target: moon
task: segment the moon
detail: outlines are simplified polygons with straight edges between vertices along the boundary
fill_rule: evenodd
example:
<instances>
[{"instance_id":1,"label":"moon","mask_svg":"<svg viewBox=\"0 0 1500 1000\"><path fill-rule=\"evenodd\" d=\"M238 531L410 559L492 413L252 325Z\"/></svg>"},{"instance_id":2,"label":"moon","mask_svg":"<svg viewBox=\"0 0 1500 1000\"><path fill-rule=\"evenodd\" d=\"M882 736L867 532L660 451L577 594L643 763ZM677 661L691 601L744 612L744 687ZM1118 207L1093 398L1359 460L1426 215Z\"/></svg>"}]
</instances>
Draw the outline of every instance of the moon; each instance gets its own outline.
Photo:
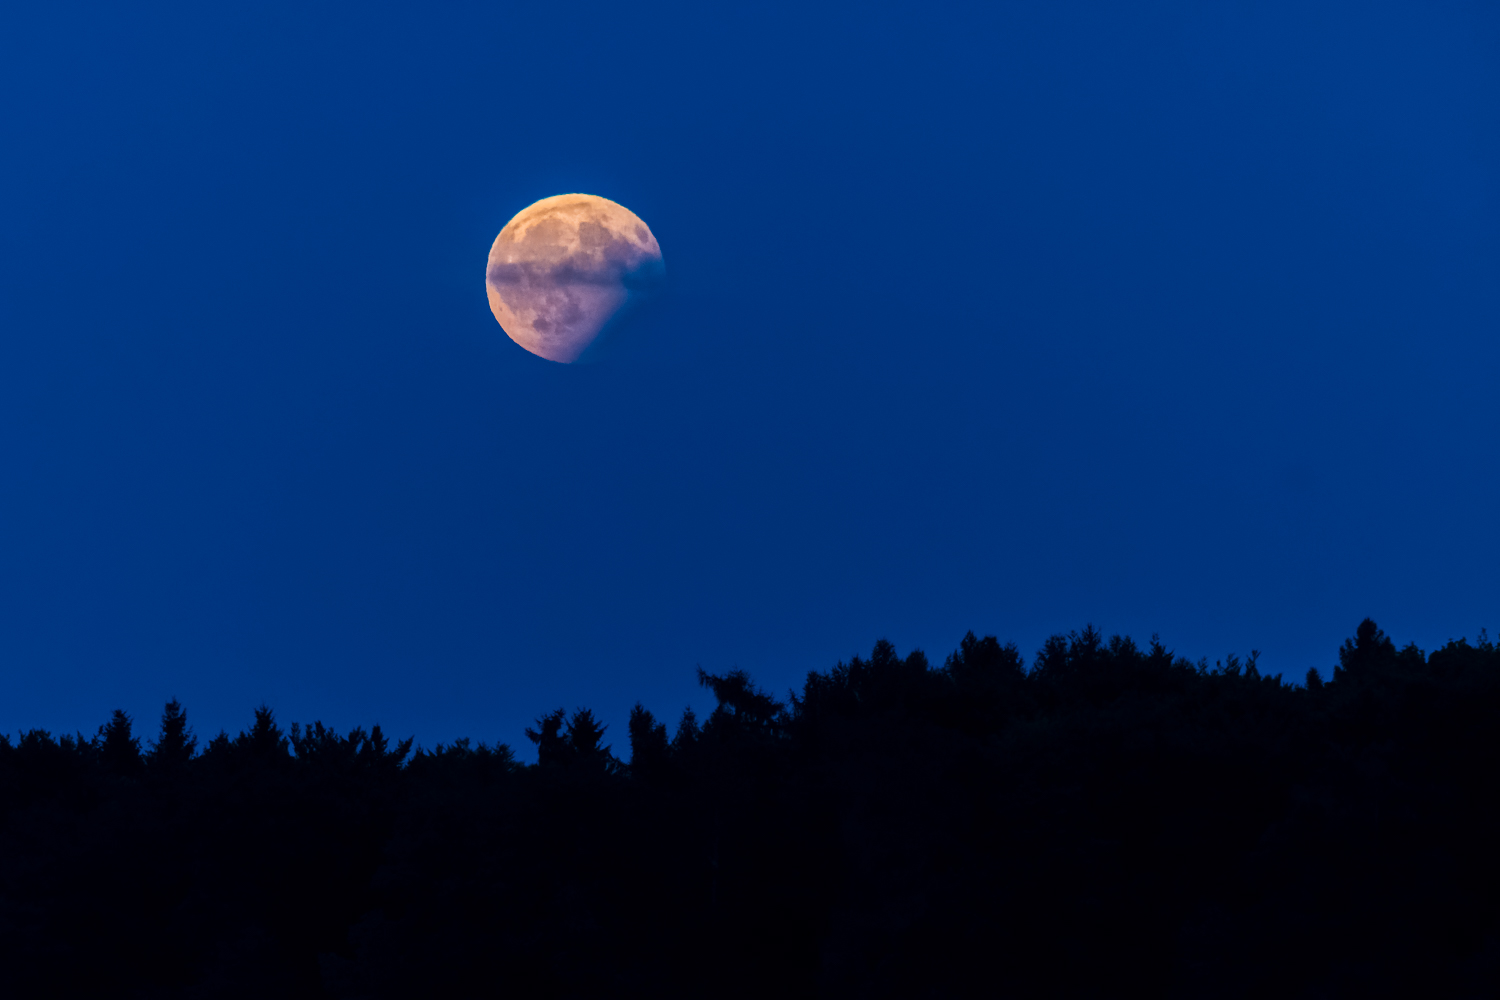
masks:
<instances>
[{"instance_id":1,"label":"moon","mask_svg":"<svg viewBox=\"0 0 1500 1000\"><path fill-rule=\"evenodd\" d=\"M585 194L563 194L539 200L516 214L497 235L488 257L486 281L490 309L506 334L526 351L560 363L595 360L611 326L635 302L650 296L662 283L665 273L660 246L646 224L628 209L606 198Z\"/></svg>"}]
</instances>

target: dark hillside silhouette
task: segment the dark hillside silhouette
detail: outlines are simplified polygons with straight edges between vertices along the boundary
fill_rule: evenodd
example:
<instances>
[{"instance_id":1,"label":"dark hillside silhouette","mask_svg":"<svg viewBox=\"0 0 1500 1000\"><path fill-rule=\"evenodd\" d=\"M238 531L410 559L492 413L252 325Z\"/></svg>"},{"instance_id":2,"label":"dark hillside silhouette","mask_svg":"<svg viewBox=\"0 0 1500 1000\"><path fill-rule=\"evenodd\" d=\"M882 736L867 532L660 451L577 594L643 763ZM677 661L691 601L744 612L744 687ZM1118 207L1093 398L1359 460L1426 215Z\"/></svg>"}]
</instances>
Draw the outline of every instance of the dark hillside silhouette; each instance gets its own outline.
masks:
<instances>
[{"instance_id":1,"label":"dark hillside silhouette","mask_svg":"<svg viewBox=\"0 0 1500 1000\"><path fill-rule=\"evenodd\" d=\"M6 995L162 997L815 996L1497 996L1500 976L1500 651L1484 634L1431 652L1398 647L1367 619L1343 646L1328 682L1313 671L1301 687L1259 673L1256 654L1190 664L1154 638L1145 647L1089 629L1049 640L1028 667L1016 647L969 634L938 668L919 650L902 656L886 641L777 698L740 671L698 675L718 704L702 721L687 711L673 728L638 704L628 719L628 760L590 710L548 712L528 731L538 763L521 765L508 747L461 740L426 750L370 730L282 723L263 705L246 731L198 742L175 698L146 742L119 711L91 737L31 731L0 741L0 962Z\"/></svg>"}]
</instances>

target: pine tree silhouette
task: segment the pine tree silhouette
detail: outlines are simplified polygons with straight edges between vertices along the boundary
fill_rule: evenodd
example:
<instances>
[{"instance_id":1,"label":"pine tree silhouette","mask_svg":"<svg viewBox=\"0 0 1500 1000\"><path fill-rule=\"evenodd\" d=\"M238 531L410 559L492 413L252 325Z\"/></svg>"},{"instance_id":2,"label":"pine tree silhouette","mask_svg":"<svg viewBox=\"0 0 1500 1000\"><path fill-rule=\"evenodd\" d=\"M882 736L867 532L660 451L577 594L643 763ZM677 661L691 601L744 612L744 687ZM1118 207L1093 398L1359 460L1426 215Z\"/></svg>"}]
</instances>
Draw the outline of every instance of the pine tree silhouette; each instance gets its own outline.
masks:
<instances>
[{"instance_id":1,"label":"pine tree silhouette","mask_svg":"<svg viewBox=\"0 0 1500 1000\"><path fill-rule=\"evenodd\" d=\"M571 762L589 770L615 771L619 766L610 751L610 746L601 744L606 727L597 721L589 709L580 709L571 716L566 726L566 738Z\"/></svg>"},{"instance_id":2,"label":"pine tree silhouette","mask_svg":"<svg viewBox=\"0 0 1500 1000\"><path fill-rule=\"evenodd\" d=\"M713 691L718 703L705 725L705 732L712 731L719 735L742 734L767 735L786 722L784 705L755 686L748 673L737 668L722 676L710 674L699 668L697 672L700 685Z\"/></svg>"},{"instance_id":3,"label":"pine tree silhouette","mask_svg":"<svg viewBox=\"0 0 1500 1000\"><path fill-rule=\"evenodd\" d=\"M1351 680L1355 681L1372 680L1388 675L1396 663L1397 653L1394 644L1376 624L1373 620L1366 618L1360 623L1353 638L1344 642L1339 651L1339 664L1334 670L1334 681Z\"/></svg>"},{"instance_id":4,"label":"pine tree silhouette","mask_svg":"<svg viewBox=\"0 0 1500 1000\"><path fill-rule=\"evenodd\" d=\"M571 756L569 743L562 733L566 711L560 708L537 719L537 729L528 728L523 732L538 748L538 767L552 767L566 764Z\"/></svg>"},{"instance_id":5,"label":"pine tree silhouette","mask_svg":"<svg viewBox=\"0 0 1500 1000\"><path fill-rule=\"evenodd\" d=\"M290 741L276 723L272 710L264 704L254 710L255 721L250 730L242 733L232 741L233 748L247 759L266 763L279 762L289 758Z\"/></svg>"},{"instance_id":6,"label":"pine tree silhouette","mask_svg":"<svg viewBox=\"0 0 1500 1000\"><path fill-rule=\"evenodd\" d=\"M110 722L100 727L96 739L100 761L106 770L116 775L127 776L138 773L142 764L139 739L132 736L132 720L123 710L117 709L113 712Z\"/></svg>"},{"instance_id":7,"label":"pine tree silhouette","mask_svg":"<svg viewBox=\"0 0 1500 1000\"><path fill-rule=\"evenodd\" d=\"M633 708L629 718L628 729L631 748L630 768L633 774L644 776L659 773L666 764L668 757L668 740L665 724L656 722L654 716L638 702Z\"/></svg>"},{"instance_id":8,"label":"pine tree silhouette","mask_svg":"<svg viewBox=\"0 0 1500 1000\"><path fill-rule=\"evenodd\" d=\"M161 720L160 736L150 745L147 761L152 767L171 768L185 764L193 755L198 742L188 725L186 712L175 697L165 704Z\"/></svg>"},{"instance_id":9,"label":"pine tree silhouette","mask_svg":"<svg viewBox=\"0 0 1500 1000\"><path fill-rule=\"evenodd\" d=\"M681 715L670 746L673 755L681 757L690 753L696 745L701 735L701 731L696 719L696 715L690 707L686 707Z\"/></svg>"}]
</instances>

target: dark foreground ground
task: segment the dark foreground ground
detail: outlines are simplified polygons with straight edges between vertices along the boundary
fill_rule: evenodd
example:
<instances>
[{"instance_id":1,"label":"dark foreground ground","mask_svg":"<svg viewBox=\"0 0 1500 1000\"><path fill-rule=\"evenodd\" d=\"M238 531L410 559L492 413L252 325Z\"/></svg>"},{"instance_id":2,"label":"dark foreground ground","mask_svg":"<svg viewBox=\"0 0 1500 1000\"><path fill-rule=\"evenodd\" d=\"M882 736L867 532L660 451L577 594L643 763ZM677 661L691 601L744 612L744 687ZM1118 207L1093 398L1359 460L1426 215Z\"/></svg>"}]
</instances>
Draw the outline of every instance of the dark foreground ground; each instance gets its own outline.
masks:
<instances>
[{"instance_id":1,"label":"dark foreground ground","mask_svg":"<svg viewBox=\"0 0 1500 1000\"><path fill-rule=\"evenodd\" d=\"M631 720L629 764L609 753L588 711L537 720L538 765L519 766L507 748L459 743L413 754L374 731L338 735L316 724L283 732L264 709L249 732L196 747L175 702L144 752L121 713L93 739L32 732L0 742L0 992L7 996L174 997L1029 996L1500 996L1500 651L1488 641L1400 651L1367 620L1343 649L1333 682L1293 688L1232 657L1212 668L1088 631L1052 640L1027 670L1015 648L970 635L941 668L878 643L872 655L815 675L785 705L756 690L745 675L704 676L720 705L700 726L689 714L671 734L640 708Z\"/></svg>"}]
</instances>

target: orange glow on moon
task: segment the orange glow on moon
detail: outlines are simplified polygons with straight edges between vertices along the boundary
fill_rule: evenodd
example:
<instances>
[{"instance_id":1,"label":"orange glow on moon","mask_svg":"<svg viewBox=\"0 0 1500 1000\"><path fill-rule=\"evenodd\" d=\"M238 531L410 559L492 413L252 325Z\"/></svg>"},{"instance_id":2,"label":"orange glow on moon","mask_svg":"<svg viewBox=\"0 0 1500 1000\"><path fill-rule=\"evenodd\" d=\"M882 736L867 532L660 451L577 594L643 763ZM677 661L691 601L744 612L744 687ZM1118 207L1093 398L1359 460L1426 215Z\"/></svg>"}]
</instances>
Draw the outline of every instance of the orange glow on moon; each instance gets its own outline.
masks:
<instances>
[{"instance_id":1,"label":"orange glow on moon","mask_svg":"<svg viewBox=\"0 0 1500 1000\"><path fill-rule=\"evenodd\" d=\"M602 341L601 334L632 300L655 289L665 275L660 247L645 223L623 206L604 198L585 194L565 194L542 199L519 212L497 235L489 255L486 276L488 299L494 316L510 338L526 350L547 359L564 363L590 359L590 349Z\"/></svg>"}]
</instances>

